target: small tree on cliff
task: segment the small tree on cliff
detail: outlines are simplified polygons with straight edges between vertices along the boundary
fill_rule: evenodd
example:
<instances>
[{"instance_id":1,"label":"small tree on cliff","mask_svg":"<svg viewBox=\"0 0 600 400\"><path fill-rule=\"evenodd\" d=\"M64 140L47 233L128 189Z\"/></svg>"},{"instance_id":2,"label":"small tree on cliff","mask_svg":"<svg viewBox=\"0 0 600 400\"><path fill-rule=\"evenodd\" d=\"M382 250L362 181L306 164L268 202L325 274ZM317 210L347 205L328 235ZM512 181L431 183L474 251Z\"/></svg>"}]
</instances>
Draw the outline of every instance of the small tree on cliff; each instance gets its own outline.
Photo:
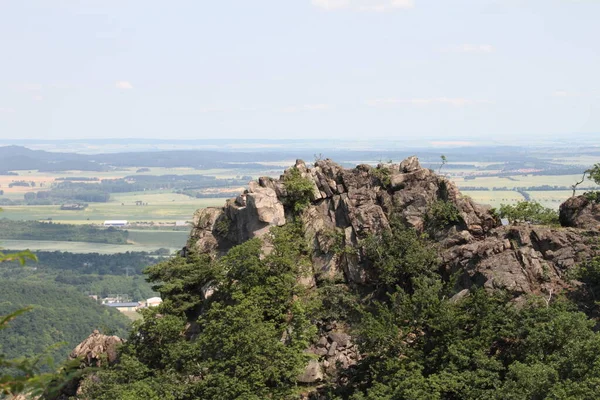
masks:
<instances>
[{"instance_id":1,"label":"small tree on cliff","mask_svg":"<svg viewBox=\"0 0 600 400\"><path fill-rule=\"evenodd\" d=\"M438 174L441 174L441 171L443 167L447 162L447 160L446 156L442 154L440 157L441 161L441 164L438 171Z\"/></svg>"},{"instance_id":2,"label":"small tree on cliff","mask_svg":"<svg viewBox=\"0 0 600 400\"><path fill-rule=\"evenodd\" d=\"M577 182L571 186L573 191L572 197L573 195L573 198L576 194L576 190L578 185L582 184L585 181L586 175L589 180L591 180L598 185L600 185L600 163L597 163L591 168L584 171L580 181Z\"/></svg>"}]
</instances>

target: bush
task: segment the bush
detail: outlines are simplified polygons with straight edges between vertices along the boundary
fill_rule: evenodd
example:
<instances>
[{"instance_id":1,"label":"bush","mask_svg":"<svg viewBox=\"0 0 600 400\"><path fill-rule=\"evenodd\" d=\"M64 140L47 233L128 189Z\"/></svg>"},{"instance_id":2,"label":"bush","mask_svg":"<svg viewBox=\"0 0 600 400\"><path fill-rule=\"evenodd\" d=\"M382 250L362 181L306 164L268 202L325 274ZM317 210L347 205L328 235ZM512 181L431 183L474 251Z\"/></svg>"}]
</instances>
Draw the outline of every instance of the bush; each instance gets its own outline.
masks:
<instances>
[{"instance_id":1,"label":"bush","mask_svg":"<svg viewBox=\"0 0 600 400\"><path fill-rule=\"evenodd\" d=\"M286 199L287 205L291 207L294 212L298 213L305 209L310 203L313 193L314 184L311 180L302 176L301 172L296 168L294 167L289 169L285 175L283 180L283 184L287 194Z\"/></svg>"},{"instance_id":2,"label":"bush","mask_svg":"<svg viewBox=\"0 0 600 400\"><path fill-rule=\"evenodd\" d=\"M431 231L431 230L442 229L448 226L458 223L461 219L460 213L454 203L442 200L438 200L430 205L424 220L425 225L425 229Z\"/></svg>"},{"instance_id":3,"label":"bush","mask_svg":"<svg viewBox=\"0 0 600 400\"><path fill-rule=\"evenodd\" d=\"M512 224L523 222L527 222L532 224L551 225L559 225L558 213L552 209L543 207L540 203L533 201L522 201L513 206L511 205L502 204L499 211L500 218L507 218Z\"/></svg>"},{"instance_id":4,"label":"bush","mask_svg":"<svg viewBox=\"0 0 600 400\"><path fill-rule=\"evenodd\" d=\"M389 188L391 185L391 173L390 169L380 164L377 167L371 170L371 174L379 180L382 187L385 188Z\"/></svg>"}]
</instances>

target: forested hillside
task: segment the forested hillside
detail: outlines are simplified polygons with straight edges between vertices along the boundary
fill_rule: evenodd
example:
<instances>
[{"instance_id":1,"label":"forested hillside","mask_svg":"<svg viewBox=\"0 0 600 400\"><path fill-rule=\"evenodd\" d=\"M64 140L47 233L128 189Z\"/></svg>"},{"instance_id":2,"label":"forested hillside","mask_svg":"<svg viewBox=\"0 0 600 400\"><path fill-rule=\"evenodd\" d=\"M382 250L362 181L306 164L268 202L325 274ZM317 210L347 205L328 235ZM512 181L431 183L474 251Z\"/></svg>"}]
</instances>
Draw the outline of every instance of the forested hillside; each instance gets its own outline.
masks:
<instances>
[{"instance_id":1,"label":"forested hillside","mask_svg":"<svg viewBox=\"0 0 600 400\"><path fill-rule=\"evenodd\" d=\"M16 287L23 282L52 284L58 287L76 288L82 294L96 295L101 298L118 295L122 298L134 301L141 301L156 295L142 273L145 268L166 258L142 252L136 252L107 255L92 253L79 254L64 252L36 252L37 262L31 262L22 267L17 261L3 263L0 269L0 281L10 281ZM0 292L0 302L9 299L8 295ZM6 255L12 255L13 251L6 251Z\"/></svg>"},{"instance_id":2,"label":"forested hillside","mask_svg":"<svg viewBox=\"0 0 600 400\"><path fill-rule=\"evenodd\" d=\"M34 357L44 354L51 356L56 363L62 363L73 348L95 329L108 333L123 334L129 329L130 321L117 311L98 304L72 288L58 286L51 282L35 282L3 280L0 283L0 315L5 315L32 305L32 310L21 315L10 324L0 335L0 353L10 358Z\"/></svg>"}]
</instances>

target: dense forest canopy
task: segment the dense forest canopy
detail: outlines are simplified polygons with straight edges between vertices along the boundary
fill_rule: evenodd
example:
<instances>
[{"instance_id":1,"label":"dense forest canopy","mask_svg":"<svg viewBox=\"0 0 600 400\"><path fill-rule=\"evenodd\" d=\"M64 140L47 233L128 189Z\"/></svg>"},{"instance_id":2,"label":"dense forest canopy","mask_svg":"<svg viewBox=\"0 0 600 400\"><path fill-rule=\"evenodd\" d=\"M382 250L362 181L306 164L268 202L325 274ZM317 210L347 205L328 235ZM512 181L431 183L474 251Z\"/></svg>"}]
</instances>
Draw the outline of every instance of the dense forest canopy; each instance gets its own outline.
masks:
<instances>
[{"instance_id":1,"label":"dense forest canopy","mask_svg":"<svg viewBox=\"0 0 600 400\"><path fill-rule=\"evenodd\" d=\"M73 288L59 287L51 282L33 282L19 281L17 285L11 280L0 282L0 315L5 315L32 305L32 310L19 316L0 336L0 352L10 358L33 357L47 353L57 363L62 363L73 348L91 333L95 329L122 335L129 329L130 321L116 310L98 304Z\"/></svg>"}]
</instances>

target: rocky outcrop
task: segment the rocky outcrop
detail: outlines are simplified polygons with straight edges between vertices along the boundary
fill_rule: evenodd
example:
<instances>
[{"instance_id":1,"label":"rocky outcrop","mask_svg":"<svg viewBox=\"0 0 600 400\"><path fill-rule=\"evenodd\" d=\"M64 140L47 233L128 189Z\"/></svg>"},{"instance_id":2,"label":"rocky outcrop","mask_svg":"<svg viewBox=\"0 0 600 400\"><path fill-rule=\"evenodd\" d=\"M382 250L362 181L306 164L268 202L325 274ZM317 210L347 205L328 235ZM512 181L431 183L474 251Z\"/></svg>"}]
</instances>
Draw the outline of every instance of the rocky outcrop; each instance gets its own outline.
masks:
<instances>
[{"instance_id":1,"label":"rocky outcrop","mask_svg":"<svg viewBox=\"0 0 600 400\"><path fill-rule=\"evenodd\" d=\"M302 215L307 237L314 244L313 261L314 274L332 276L342 274L348 283L368 283L365 260L361 259L360 254L337 254L331 248L357 248L359 240L369 235L389 228L391 215L396 214L409 226L421 231L425 230L425 220L431 205L436 201L443 200L454 204L460 215L460 221L446 231L434 232L441 238L451 234L461 234L474 238L482 237L500 223L487 207L479 205L462 195L453 183L425 168L421 167L416 157L411 157L398 164L380 165L376 168L366 165L360 165L353 169L346 169L328 159L315 162L312 168L299 159L293 167L312 183L311 202ZM288 169L279 179L263 178L250 183L248 190L235 199L228 200L224 207L203 209L196 213L189 245L201 252L223 253L232 246L255 237L264 237L271 227L284 225L292 213L284 205L290 202L283 181L292 170Z\"/></svg>"},{"instance_id":2,"label":"rocky outcrop","mask_svg":"<svg viewBox=\"0 0 600 400\"><path fill-rule=\"evenodd\" d=\"M280 226L285 224L285 217L284 208L275 190L271 187L261 186L255 182L251 182L249 189L235 199L228 200L224 208L208 208L199 210L194 217L192 235L192 245L202 252L210 252L216 250L225 251L232 246L253 238L264 236L272 226Z\"/></svg>"},{"instance_id":3,"label":"rocky outcrop","mask_svg":"<svg viewBox=\"0 0 600 400\"><path fill-rule=\"evenodd\" d=\"M110 336L104 335L95 330L92 334L77 346L71 353L69 357L72 360L81 360L82 364L82 367L100 367L103 363L107 363L111 364L117 362L117 350L120 345L124 343L122 339L117 336Z\"/></svg>"},{"instance_id":4,"label":"rocky outcrop","mask_svg":"<svg viewBox=\"0 0 600 400\"><path fill-rule=\"evenodd\" d=\"M477 286L491 289L503 289L518 297L525 294L545 294L556 293L567 286L565 275L568 270L577 264L588 259L597 254L598 237L592 233L575 229L525 225L521 226L508 226L495 229L481 240L468 239L465 243L454 245L442 251L443 265L448 276L459 272L459 289Z\"/></svg>"},{"instance_id":5,"label":"rocky outcrop","mask_svg":"<svg viewBox=\"0 0 600 400\"><path fill-rule=\"evenodd\" d=\"M560 206L559 213L559 219L562 226L568 227L572 227L591 230L600 230L600 203L589 199L584 195L573 197L571 197Z\"/></svg>"},{"instance_id":6,"label":"rocky outcrop","mask_svg":"<svg viewBox=\"0 0 600 400\"><path fill-rule=\"evenodd\" d=\"M314 357L309 363L299 378L299 382L304 383L314 383L323 379L323 371L330 376L334 375L338 369L346 369L357 364L361 357L357 347L352 341L352 337L339 328L335 322L322 327L318 340L305 351ZM315 372L320 370L321 374Z\"/></svg>"},{"instance_id":7,"label":"rocky outcrop","mask_svg":"<svg viewBox=\"0 0 600 400\"><path fill-rule=\"evenodd\" d=\"M118 347L124 343L122 339L116 336L110 336L104 335L95 330L92 334L78 345L70 354L69 360L74 361L80 361L79 368L84 369L90 367L97 368L118 362ZM82 388L85 384L87 380L92 380L96 379L95 375L82 376L75 374L73 378L62 386L59 392L51 396L47 394L44 397L45 400L77 400L81 394Z\"/></svg>"}]
</instances>

